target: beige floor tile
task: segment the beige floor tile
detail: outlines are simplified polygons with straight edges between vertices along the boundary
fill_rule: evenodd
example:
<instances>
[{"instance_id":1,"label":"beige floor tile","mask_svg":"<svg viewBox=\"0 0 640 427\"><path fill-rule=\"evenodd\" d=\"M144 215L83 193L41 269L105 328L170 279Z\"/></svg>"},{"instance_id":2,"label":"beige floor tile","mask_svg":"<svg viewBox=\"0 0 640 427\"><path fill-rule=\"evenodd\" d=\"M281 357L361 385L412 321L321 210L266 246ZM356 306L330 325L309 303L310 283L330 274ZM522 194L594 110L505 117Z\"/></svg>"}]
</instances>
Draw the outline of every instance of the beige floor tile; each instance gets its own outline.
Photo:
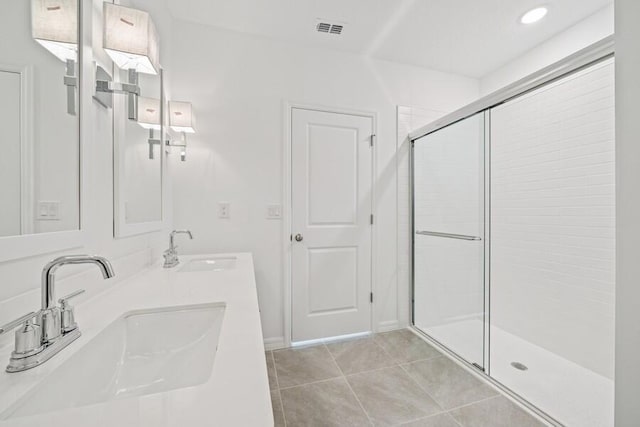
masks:
<instances>
[{"instance_id":1,"label":"beige floor tile","mask_svg":"<svg viewBox=\"0 0 640 427\"><path fill-rule=\"evenodd\" d=\"M271 351L267 351L265 354L267 366L268 378L271 391L272 390L278 389L278 385L276 373L274 360L273 355Z\"/></svg>"},{"instance_id":2,"label":"beige floor tile","mask_svg":"<svg viewBox=\"0 0 640 427\"><path fill-rule=\"evenodd\" d=\"M405 363L425 359L441 356L442 355L439 351L422 339L406 329L379 334L374 336L375 341L398 363Z\"/></svg>"},{"instance_id":3,"label":"beige floor tile","mask_svg":"<svg viewBox=\"0 0 640 427\"><path fill-rule=\"evenodd\" d=\"M463 427L541 427L545 425L513 403L503 396L497 396L497 397L459 408L449 412Z\"/></svg>"},{"instance_id":4,"label":"beige floor tile","mask_svg":"<svg viewBox=\"0 0 640 427\"><path fill-rule=\"evenodd\" d=\"M402 366L418 383L424 389L445 409L450 409L498 395L496 390L445 356L416 362Z\"/></svg>"},{"instance_id":5,"label":"beige floor tile","mask_svg":"<svg viewBox=\"0 0 640 427\"><path fill-rule=\"evenodd\" d=\"M399 366L395 366L348 376L347 380L369 416L375 425L384 426L396 425L400 423L435 414L443 411L430 396L416 384L414 380Z\"/></svg>"},{"instance_id":6,"label":"beige floor tile","mask_svg":"<svg viewBox=\"0 0 640 427\"><path fill-rule=\"evenodd\" d=\"M404 424L402 424L402 427L460 427L460 425L447 413L440 414L421 419Z\"/></svg>"},{"instance_id":7,"label":"beige floor tile","mask_svg":"<svg viewBox=\"0 0 640 427\"><path fill-rule=\"evenodd\" d=\"M370 422L344 378L334 379L285 389L281 390L281 394L287 427L304 426L330 427L335 426L369 426Z\"/></svg>"},{"instance_id":8,"label":"beige floor tile","mask_svg":"<svg viewBox=\"0 0 640 427\"><path fill-rule=\"evenodd\" d=\"M274 427L283 427L286 425L284 419L284 414L282 408L280 392L277 390L271 390L271 399L273 411L274 419Z\"/></svg>"},{"instance_id":9,"label":"beige floor tile","mask_svg":"<svg viewBox=\"0 0 640 427\"><path fill-rule=\"evenodd\" d=\"M282 350L278 350L273 352L279 387L284 388L337 377L341 376L341 373L329 352L323 344L319 346Z\"/></svg>"},{"instance_id":10,"label":"beige floor tile","mask_svg":"<svg viewBox=\"0 0 640 427\"><path fill-rule=\"evenodd\" d=\"M327 344L327 348L333 356L341 370L346 375L391 366L395 364L394 360L375 342L373 338L365 338L350 341L340 342Z\"/></svg>"}]
</instances>

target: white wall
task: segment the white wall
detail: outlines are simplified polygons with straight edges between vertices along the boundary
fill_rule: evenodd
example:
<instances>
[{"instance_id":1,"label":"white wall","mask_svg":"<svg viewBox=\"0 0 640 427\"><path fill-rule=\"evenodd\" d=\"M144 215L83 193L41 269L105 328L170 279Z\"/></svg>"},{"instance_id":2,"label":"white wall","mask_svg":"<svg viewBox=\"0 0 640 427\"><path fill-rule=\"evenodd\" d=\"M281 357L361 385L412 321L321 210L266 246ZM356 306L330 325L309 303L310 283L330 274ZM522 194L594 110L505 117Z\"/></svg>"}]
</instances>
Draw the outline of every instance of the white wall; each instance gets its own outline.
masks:
<instances>
[{"instance_id":1,"label":"white wall","mask_svg":"<svg viewBox=\"0 0 640 427\"><path fill-rule=\"evenodd\" d=\"M640 421L640 406L637 401L640 390L640 366L637 361L640 354L640 289L638 285L640 274L639 250L640 234L640 193L639 189L640 177L640 145L638 141L640 133L640 85L638 81L640 74L640 25L640 3L636 0L616 0L616 141L617 227L616 244L617 258L616 273L617 277L616 290L616 365L615 380L616 398L615 427L636 427Z\"/></svg>"},{"instance_id":2,"label":"white wall","mask_svg":"<svg viewBox=\"0 0 640 427\"><path fill-rule=\"evenodd\" d=\"M0 236L15 236L21 233L21 133L21 111L18 107L21 103L21 74L10 71L5 71L0 68L0 91L4 100L0 108L0 129L3 129L3 137L0 143L0 149L3 153L0 157L0 205Z\"/></svg>"},{"instance_id":3,"label":"white wall","mask_svg":"<svg viewBox=\"0 0 640 427\"><path fill-rule=\"evenodd\" d=\"M611 4L527 52L518 58L483 77L480 81L481 95L486 95L520 79L542 68L560 60L614 33L614 6Z\"/></svg>"},{"instance_id":4,"label":"white wall","mask_svg":"<svg viewBox=\"0 0 640 427\"><path fill-rule=\"evenodd\" d=\"M613 378L615 274L615 169L614 65L611 59L492 109L491 122L491 323L495 326L609 378Z\"/></svg>"},{"instance_id":5,"label":"white wall","mask_svg":"<svg viewBox=\"0 0 640 427\"><path fill-rule=\"evenodd\" d=\"M398 293L396 250L396 104L413 105L440 111L450 111L477 98L478 88L475 80L323 49L310 49L176 20L173 24L172 56L168 67L175 99L191 100L198 117L198 132L189 138L189 159L185 164L174 161L174 215L176 227L192 229L195 240L182 243L182 252L251 251L254 255L264 334L269 344L280 345L284 336L282 222L266 219L266 205L283 202L283 101L378 112L377 177L377 211L376 228L378 248L374 261L376 265L376 307L374 328L392 328L407 324L407 300L405 282ZM216 217L218 201L230 201L232 218L224 221Z\"/></svg>"},{"instance_id":6,"label":"white wall","mask_svg":"<svg viewBox=\"0 0 640 427\"><path fill-rule=\"evenodd\" d=\"M34 100L24 99L29 104L22 110L20 105L12 105L15 111L30 111L31 121L25 141L31 139L33 171L29 172L32 183L33 191L24 197L32 199L34 208L31 217L35 217L35 210L38 201L59 201L59 220L48 221L36 219L29 227L35 233L78 229L79 220L78 187L78 118L67 113L66 88L62 81L65 71L65 64L32 39L31 24L30 1L22 1L11 5L0 17L0 38L6 41L0 45L0 64L21 67L29 66L32 75L28 84ZM12 185L20 188L20 181L5 181L2 186Z\"/></svg>"},{"instance_id":7,"label":"white wall","mask_svg":"<svg viewBox=\"0 0 640 427\"><path fill-rule=\"evenodd\" d=\"M106 256L113 262L116 274L115 280L121 280L136 273L149 264L158 260L162 249L168 244L167 234L170 227L170 179L166 179L167 189L164 200L167 217L165 230L133 237L113 240L113 217L112 132L111 111L100 106L92 99L93 79L89 76L93 68L94 48L100 49L101 40L92 38L92 33L100 34L102 4L101 0L94 0L92 9L91 2L85 1L84 52L83 71L85 75L83 82L82 102L83 196L83 208L82 227L84 234L84 247L31 257L13 261L0 263L0 323L11 320L28 311L38 309L40 302L40 273L45 263L57 256L70 253L93 253ZM96 268L66 268L60 270L57 291L60 296L65 292L81 287L88 289L87 294L79 298L83 300L92 297L108 288L112 282L105 282ZM9 345L13 338L10 333L0 338L0 345ZM59 75L56 81L61 81Z\"/></svg>"}]
</instances>

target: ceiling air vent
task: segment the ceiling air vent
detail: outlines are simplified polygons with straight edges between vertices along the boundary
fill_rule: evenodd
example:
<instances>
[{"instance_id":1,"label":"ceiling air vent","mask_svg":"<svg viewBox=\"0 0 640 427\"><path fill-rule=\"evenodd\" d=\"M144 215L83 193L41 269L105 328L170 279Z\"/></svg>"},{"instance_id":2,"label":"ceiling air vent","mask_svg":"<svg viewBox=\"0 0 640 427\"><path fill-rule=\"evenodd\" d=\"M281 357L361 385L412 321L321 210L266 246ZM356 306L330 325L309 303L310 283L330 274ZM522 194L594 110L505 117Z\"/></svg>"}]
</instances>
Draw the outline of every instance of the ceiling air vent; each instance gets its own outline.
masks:
<instances>
[{"instance_id":1,"label":"ceiling air vent","mask_svg":"<svg viewBox=\"0 0 640 427\"><path fill-rule=\"evenodd\" d=\"M342 23L330 23L325 20L318 20L316 26L316 30L321 33L334 34L339 35L343 32L344 24Z\"/></svg>"}]
</instances>

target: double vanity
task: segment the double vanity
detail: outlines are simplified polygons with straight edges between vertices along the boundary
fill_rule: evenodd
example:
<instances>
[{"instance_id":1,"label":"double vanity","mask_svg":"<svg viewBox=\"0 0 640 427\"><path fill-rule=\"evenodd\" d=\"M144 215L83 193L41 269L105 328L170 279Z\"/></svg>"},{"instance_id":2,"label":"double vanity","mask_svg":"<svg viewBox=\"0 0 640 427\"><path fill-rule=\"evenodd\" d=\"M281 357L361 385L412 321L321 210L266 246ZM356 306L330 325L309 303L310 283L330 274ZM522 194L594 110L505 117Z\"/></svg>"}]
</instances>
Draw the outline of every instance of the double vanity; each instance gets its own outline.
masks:
<instances>
[{"instance_id":1,"label":"double vanity","mask_svg":"<svg viewBox=\"0 0 640 427\"><path fill-rule=\"evenodd\" d=\"M75 307L75 320L82 333L45 363L18 373L0 372L0 425L17 426L63 425L68 426L182 426L208 425L270 426L273 422L252 256L248 253L182 256L178 265L167 269L160 263L115 285L105 286L105 291ZM0 344L0 363L9 363L14 343L4 337Z\"/></svg>"}]
</instances>

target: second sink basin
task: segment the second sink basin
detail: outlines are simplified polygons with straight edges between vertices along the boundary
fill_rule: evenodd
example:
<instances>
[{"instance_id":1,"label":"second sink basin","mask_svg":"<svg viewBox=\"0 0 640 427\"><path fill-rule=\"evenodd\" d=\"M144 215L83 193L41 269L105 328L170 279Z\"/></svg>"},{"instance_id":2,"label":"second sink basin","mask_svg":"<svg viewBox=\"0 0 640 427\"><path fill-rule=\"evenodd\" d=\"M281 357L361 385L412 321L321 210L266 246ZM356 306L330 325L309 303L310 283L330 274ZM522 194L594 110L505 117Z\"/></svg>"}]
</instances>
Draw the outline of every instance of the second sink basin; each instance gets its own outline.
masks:
<instances>
[{"instance_id":1,"label":"second sink basin","mask_svg":"<svg viewBox=\"0 0 640 427\"><path fill-rule=\"evenodd\" d=\"M48 412L103 402L121 398L139 396L202 384L207 381L211 374L225 309L224 302L133 311L125 314L113 322L51 374L35 392L28 394L0 417L4 419Z\"/></svg>"},{"instance_id":2,"label":"second sink basin","mask_svg":"<svg viewBox=\"0 0 640 427\"><path fill-rule=\"evenodd\" d=\"M178 271L181 272L192 272L215 271L219 271L235 269L236 265L236 257L208 257L206 258L200 258L187 261Z\"/></svg>"}]
</instances>

